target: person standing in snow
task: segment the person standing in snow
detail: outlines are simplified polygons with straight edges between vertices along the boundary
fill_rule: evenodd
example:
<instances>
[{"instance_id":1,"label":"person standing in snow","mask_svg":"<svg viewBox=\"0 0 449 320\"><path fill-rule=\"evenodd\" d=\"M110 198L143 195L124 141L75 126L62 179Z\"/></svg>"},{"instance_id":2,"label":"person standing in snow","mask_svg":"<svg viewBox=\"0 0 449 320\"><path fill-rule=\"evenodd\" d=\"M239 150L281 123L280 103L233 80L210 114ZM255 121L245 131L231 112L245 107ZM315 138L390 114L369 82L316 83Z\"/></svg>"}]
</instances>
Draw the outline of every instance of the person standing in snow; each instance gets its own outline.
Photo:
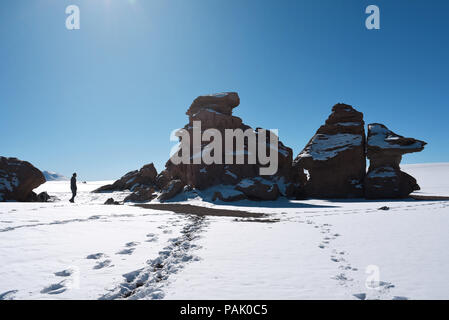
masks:
<instances>
[{"instance_id":1,"label":"person standing in snow","mask_svg":"<svg viewBox=\"0 0 449 320\"><path fill-rule=\"evenodd\" d=\"M77 175L76 173L73 173L73 175L71 179L71 185L72 197L69 201L72 203L74 203L75 198L77 191L76 179Z\"/></svg>"}]
</instances>

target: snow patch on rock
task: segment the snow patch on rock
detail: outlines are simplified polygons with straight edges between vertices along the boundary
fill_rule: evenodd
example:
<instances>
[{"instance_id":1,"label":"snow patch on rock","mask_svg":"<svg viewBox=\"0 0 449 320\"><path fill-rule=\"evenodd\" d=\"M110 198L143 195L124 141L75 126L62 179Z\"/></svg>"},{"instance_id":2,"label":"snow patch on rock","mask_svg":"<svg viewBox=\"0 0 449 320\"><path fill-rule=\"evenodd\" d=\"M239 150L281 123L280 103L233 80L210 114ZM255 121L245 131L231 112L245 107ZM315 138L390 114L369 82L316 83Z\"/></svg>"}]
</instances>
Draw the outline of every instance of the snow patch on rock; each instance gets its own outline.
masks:
<instances>
[{"instance_id":1,"label":"snow patch on rock","mask_svg":"<svg viewBox=\"0 0 449 320\"><path fill-rule=\"evenodd\" d=\"M334 157L340 153L344 151L362 145L362 136L357 134L352 134L342 133L340 134L331 135L325 134L316 134L312 139L312 143L297 157L303 158L307 157L311 157L315 160L319 160L324 161Z\"/></svg>"}]
</instances>

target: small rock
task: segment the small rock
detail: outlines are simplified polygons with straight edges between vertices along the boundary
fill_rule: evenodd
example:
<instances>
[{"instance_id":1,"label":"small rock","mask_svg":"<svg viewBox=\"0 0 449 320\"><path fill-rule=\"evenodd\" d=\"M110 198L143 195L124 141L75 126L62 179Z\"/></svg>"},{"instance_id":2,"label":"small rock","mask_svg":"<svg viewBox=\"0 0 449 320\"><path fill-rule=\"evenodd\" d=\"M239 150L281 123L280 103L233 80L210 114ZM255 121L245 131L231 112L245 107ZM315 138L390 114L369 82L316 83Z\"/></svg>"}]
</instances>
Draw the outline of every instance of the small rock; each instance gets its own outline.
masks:
<instances>
[{"instance_id":1,"label":"small rock","mask_svg":"<svg viewBox=\"0 0 449 320\"><path fill-rule=\"evenodd\" d=\"M108 198L104 204L107 205L119 205L120 203L116 201L112 198L109 198L109 200Z\"/></svg>"},{"instance_id":2,"label":"small rock","mask_svg":"<svg viewBox=\"0 0 449 320\"><path fill-rule=\"evenodd\" d=\"M37 195L38 202L48 202L52 199L51 198L48 194L47 192L43 192Z\"/></svg>"}]
</instances>

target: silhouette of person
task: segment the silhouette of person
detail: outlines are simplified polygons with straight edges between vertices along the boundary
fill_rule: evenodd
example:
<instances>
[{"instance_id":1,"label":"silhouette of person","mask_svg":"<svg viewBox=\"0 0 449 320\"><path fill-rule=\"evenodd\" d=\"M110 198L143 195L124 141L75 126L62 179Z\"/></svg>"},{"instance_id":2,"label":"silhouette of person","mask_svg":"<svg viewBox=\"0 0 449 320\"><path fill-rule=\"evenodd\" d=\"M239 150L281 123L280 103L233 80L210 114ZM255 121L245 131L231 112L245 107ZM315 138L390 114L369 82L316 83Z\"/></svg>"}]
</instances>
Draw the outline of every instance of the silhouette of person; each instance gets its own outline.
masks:
<instances>
[{"instance_id":1,"label":"silhouette of person","mask_svg":"<svg viewBox=\"0 0 449 320\"><path fill-rule=\"evenodd\" d=\"M71 179L71 185L72 197L69 201L72 203L74 203L75 197L77 193L77 189L76 180L77 174L75 173L73 173L73 175Z\"/></svg>"}]
</instances>

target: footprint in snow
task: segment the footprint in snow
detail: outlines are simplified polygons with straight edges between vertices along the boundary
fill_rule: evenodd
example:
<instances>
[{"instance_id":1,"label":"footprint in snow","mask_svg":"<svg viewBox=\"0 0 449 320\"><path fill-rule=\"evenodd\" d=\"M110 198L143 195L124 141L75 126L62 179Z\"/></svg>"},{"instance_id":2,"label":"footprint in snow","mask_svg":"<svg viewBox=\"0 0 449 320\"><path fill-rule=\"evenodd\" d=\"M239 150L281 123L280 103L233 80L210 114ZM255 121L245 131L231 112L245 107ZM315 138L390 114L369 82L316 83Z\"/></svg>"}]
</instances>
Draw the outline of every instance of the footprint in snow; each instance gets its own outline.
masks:
<instances>
[{"instance_id":1,"label":"footprint in snow","mask_svg":"<svg viewBox=\"0 0 449 320\"><path fill-rule=\"evenodd\" d=\"M153 233L150 233L145 236L149 239L146 240L146 242L154 242L158 240L158 239L157 235Z\"/></svg>"},{"instance_id":2,"label":"footprint in snow","mask_svg":"<svg viewBox=\"0 0 449 320\"><path fill-rule=\"evenodd\" d=\"M334 262L343 262L346 261L342 258L340 258L333 256L331 256L331 260Z\"/></svg>"},{"instance_id":3,"label":"footprint in snow","mask_svg":"<svg viewBox=\"0 0 449 320\"><path fill-rule=\"evenodd\" d=\"M105 257L107 256L103 253L98 253L94 254L91 254L86 257L86 259L90 259L97 260L103 257Z\"/></svg>"},{"instance_id":4,"label":"footprint in snow","mask_svg":"<svg viewBox=\"0 0 449 320\"><path fill-rule=\"evenodd\" d=\"M130 255L134 252L135 248L126 248L128 249L124 249L116 253L116 254L123 255Z\"/></svg>"},{"instance_id":5,"label":"footprint in snow","mask_svg":"<svg viewBox=\"0 0 449 320\"><path fill-rule=\"evenodd\" d=\"M129 242L128 244L127 242L125 246L128 247L134 247L140 244L140 242Z\"/></svg>"},{"instance_id":6,"label":"footprint in snow","mask_svg":"<svg viewBox=\"0 0 449 320\"><path fill-rule=\"evenodd\" d=\"M340 267L339 265L339 269L344 270L352 270L352 267L350 265L346 265L346 266L341 265Z\"/></svg>"},{"instance_id":7,"label":"footprint in snow","mask_svg":"<svg viewBox=\"0 0 449 320\"><path fill-rule=\"evenodd\" d=\"M377 283L377 287L381 287L383 289L390 289L395 287L396 286L391 283L382 281L380 281Z\"/></svg>"},{"instance_id":8,"label":"footprint in snow","mask_svg":"<svg viewBox=\"0 0 449 320\"><path fill-rule=\"evenodd\" d=\"M125 278L127 283L133 282L141 273L144 269L142 268L137 270L121 275Z\"/></svg>"},{"instance_id":9,"label":"footprint in snow","mask_svg":"<svg viewBox=\"0 0 449 320\"><path fill-rule=\"evenodd\" d=\"M56 294L60 294L66 291L67 289L65 285L65 281L62 281L56 284L53 284L41 290L40 292L44 294L52 294L50 295Z\"/></svg>"},{"instance_id":10,"label":"footprint in snow","mask_svg":"<svg viewBox=\"0 0 449 320\"><path fill-rule=\"evenodd\" d=\"M402 296L395 296L391 299L394 300L409 300L409 298Z\"/></svg>"},{"instance_id":11,"label":"footprint in snow","mask_svg":"<svg viewBox=\"0 0 449 320\"><path fill-rule=\"evenodd\" d=\"M56 275L54 276L63 277L67 277L71 276L74 272L74 270L72 269L68 269L54 273Z\"/></svg>"},{"instance_id":12,"label":"footprint in snow","mask_svg":"<svg viewBox=\"0 0 449 320\"><path fill-rule=\"evenodd\" d=\"M353 280L352 278L348 278L344 273L341 273L337 275L331 278L340 282L340 284L343 284L348 281L352 281Z\"/></svg>"},{"instance_id":13,"label":"footprint in snow","mask_svg":"<svg viewBox=\"0 0 449 320\"><path fill-rule=\"evenodd\" d=\"M389 289L393 288L396 286L391 283L382 281L370 281L372 282L367 282L366 284L368 288L373 289L379 290L379 292L384 293L389 291Z\"/></svg>"},{"instance_id":14,"label":"footprint in snow","mask_svg":"<svg viewBox=\"0 0 449 320\"><path fill-rule=\"evenodd\" d=\"M92 268L97 270L100 269L107 267L112 265L111 264L112 261L108 259L103 261L97 262L97 264Z\"/></svg>"},{"instance_id":15,"label":"footprint in snow","mask_svg":"<svg viewBox=\"0 0 449 320\"><path fill-rule=\"evenodd\" d=\"M7 291L0 294L0 300L10 300L14 299L15 294L19 291L17 290L9 290L11 291Z\"/></svg>"},{"instance_id":16,"label":"footprint in snow","mask_svg":"<svg viewBox=\"0 0 449 320\"><path fill-rule=\"evenodd\" d=\"M366 300L366 294L364 293L359 293L357 294L353 294L353 296L360 300Z\"/></svg>"}]
</instances>

